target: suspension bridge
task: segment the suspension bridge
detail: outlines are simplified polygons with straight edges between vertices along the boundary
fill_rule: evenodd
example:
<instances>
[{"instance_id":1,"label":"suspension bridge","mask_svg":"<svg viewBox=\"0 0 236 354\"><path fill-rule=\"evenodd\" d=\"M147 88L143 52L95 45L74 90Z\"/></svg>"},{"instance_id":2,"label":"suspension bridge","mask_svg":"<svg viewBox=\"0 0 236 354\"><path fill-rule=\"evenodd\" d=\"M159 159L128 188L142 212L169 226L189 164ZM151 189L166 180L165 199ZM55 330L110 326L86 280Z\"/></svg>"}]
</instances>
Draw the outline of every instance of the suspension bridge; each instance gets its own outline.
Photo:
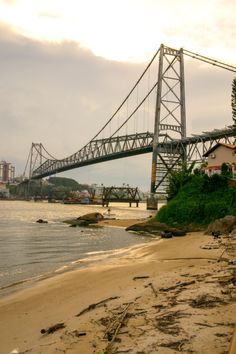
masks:
<instances>
[{"instance_id":1,"label":"suspension bridge","mask_svg":"<svg viewBox=\"0 0 236 354\"><path fill-rule=\"evenodd\" d=\"M29 166L29 179L39 179L73 169L102 162L141 154L152 153L152 166L150 166L150 194L164 193L167 185L167 175L174 169L178 168L181 162L203 161L203 154L217 142L236 143L236 127L233 125L223 129L217 129L197 135L187 137L186 130L185 92L184 69L184 57L187 56L225 70L236 73L236 67L189 51L185 49L173 49L162 44L153 57L129 93L106 123L92 139L83 147L72 155L62 159L56 159L49 153L41 143L32 143L26 166Z\"/></svg>"}]
</instances>

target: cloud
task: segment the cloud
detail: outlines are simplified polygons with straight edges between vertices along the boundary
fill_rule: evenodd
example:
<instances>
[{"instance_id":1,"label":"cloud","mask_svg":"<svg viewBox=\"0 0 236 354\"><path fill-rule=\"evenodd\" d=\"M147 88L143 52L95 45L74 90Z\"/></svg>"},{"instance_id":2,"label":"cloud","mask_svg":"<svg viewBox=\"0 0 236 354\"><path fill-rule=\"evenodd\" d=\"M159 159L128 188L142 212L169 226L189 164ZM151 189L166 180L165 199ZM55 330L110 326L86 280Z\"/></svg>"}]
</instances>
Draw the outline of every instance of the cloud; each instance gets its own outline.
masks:
<instances>
[{"instance_id":1,"label":"cloud","mask_svg":"<svg viewBox=\"0 0 236 354\"><path fill-rule=\"evenodd\" d=\"M13 5L17 3L19 1L17 0L3 0L3 4L4 3L8 5Z\"/></svg>"},{"instance_id":2,"label":"cloud","mask_svg":"<svg viewBox=\"0 0 236 354\"><path fill-rule=\"evenodd\" d=\"M143 69L143 65L134 65L108 61L102 58L96 57L89 51L71 42L66 42L59 44L51 43L47 44L17 36L2 26L0 40L0 72L1 76L0 89L0 112L1 126L0 137L2 145L0 158L16 162L18 173L23 170L23 165L26 161L27 154L32 142L42 142L49 152L60 159L75 152L81 148L92 138L111 115L133 84Z\"/></svg>"},{"instance_id":3,"label":"cloud","mask_svg":"<svg viewBox=\"0 0 236 354\"><path fill-rule=\"evenodd\" d=\"M76 152L88 142L108 120L122 101L145 68L146 64L129 63L112 61L96 56L89 50L72 41L58 43L42 42L26 38L14 33L7 27L2 25L0 31L0 120L1 124L0 135L1 146L0 158L13 163L16 167L17 174L23 173L28 153L32 142L37 143L41 142L52 155L58 158L64 158ZM189 133L221 127L231 123L230 98L232 74L206 65L195 60L185 59L186 97L188 120L187 124ZM150 154L105 163L75 170L62 174L68 176L72 176L81 182L89 182L120 185L124 182L148 190L150 182L151 159Z\"/></svg>"}]
</instances>

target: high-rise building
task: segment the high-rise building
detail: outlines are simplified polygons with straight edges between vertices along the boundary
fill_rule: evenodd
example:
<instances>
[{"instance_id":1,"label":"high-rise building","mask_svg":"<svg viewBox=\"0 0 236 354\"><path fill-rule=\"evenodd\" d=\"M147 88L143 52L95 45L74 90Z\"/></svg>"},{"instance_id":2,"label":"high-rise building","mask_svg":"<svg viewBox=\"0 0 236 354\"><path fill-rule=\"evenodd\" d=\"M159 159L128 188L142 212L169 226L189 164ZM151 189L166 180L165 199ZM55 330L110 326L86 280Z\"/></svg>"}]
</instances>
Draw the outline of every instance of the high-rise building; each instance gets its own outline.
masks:
<instances>
[{"instance_id":1,"label":"high-rise building","mask_svg":"<svg viewBox=\"0 0 236 354\"><path fill-rule=\"evenodd\" d=\"M6 183L9 182L13 181L13 180L15 176L15 168L12 164L5 161L1 161L0 164L0 182Z\"/></svg>"}]
</instances>

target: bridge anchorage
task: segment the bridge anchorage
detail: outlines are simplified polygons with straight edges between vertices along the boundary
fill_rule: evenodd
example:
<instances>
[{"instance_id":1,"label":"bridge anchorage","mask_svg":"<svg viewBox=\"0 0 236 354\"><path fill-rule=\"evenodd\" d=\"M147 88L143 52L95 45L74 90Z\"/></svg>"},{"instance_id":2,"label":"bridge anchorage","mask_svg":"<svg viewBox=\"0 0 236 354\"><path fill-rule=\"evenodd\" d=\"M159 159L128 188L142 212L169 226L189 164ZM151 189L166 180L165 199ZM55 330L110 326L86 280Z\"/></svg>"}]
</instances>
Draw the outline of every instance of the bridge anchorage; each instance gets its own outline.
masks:
<instances>
[{"instance_id":1,"label":"bridge anchorage","mask_svg":"<svg viewBox=\"0 0 236 354\"><path fill-rule=\"evenodd\" d=\"M184 49L173 49L162 44L146 68L129 93L114 113L96 135L83 147L78 151L70 156L63 159L56 159L46 151L42 144L32 144L30 158L29 179L39 179L68 170L115 159L147 153L152 153L151 179L150 192L152 197L150 201L150 208L156 208L156 195L165 194L168 182L168 175L173 169L177 169L184 162L203 161L203 154L217 142L235 143L236 129L233 125L221 130L217 129L197 135L187 137L186 130L185 92L184 77L184 55L235 73L236 67L193 53ZM152 127L151 132L148 126Z\"/></svg>"}]
</instances>

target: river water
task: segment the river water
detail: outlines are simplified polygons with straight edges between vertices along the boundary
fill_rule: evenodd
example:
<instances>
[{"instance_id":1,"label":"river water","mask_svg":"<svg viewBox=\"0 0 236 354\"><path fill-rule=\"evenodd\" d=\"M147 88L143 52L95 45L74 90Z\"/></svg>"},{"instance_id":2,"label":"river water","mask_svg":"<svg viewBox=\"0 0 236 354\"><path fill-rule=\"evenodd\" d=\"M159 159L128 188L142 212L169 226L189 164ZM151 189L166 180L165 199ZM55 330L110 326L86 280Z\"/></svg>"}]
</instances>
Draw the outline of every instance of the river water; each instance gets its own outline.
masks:
<instances>
[{"instance_id":1,"label":"river water","mask_svg":"<svg viewBox=\"0 0 236 354\"><path fill-rule=\"evenodd\" d=\"M108 227L102 228L87 227L87 228L78 227L72 228L63 222L63 220L77 217L87 213L94 212L104 213L107 210L101 206L83 205L68 205L56 203L19 201L0 201L0 296L28 283L33 279L39 279L43 276L51 275L59 271L72 269L76 266L81 266L79 260L89 257L102 257L110 252L114 255L120 249L148 242L148 238L126 232L124 229ZM118 219L143 218L151 215L154 212L146 211L146 204L140 204L139 208L134 207L130 208L120 204L113 204L111 207L111 212ZM49 222L41 225L35 221L39 219L43 219Z\"/></svg>"}]
</instances>

